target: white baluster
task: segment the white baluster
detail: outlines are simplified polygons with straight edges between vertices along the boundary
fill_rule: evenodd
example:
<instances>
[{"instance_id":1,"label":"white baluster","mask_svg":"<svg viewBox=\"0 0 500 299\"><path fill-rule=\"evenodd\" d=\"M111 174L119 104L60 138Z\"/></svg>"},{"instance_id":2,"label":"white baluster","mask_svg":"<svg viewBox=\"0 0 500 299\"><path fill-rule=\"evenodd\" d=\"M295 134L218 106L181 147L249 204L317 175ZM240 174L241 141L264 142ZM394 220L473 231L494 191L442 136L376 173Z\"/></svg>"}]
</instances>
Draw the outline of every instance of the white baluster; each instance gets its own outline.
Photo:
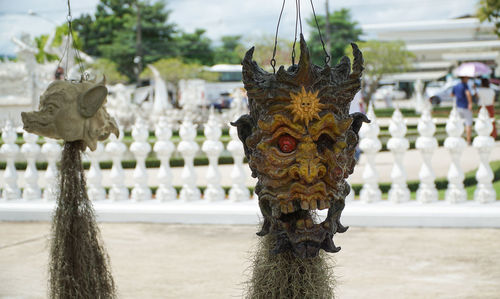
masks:
<instances>
[{"instance_id":1,"label":"white baluster","mask_svg":"<svg viewBox=\"0 0 500 299\"><path fill-rule=\"evenodd\" d=\"M210 110L210 113L208 121L205 126L204 131L205 136L207 139L203 144L202 149L207 155L209 160L209 164L206 176L207 183L207 187L204 193L204 198L208 201L219 201L224 199L225 195L224 191L220 184L221 176L218 167L218 158L223 149L223 145L220 139L222 133L221 130L221 125L215 117L213 105Z\"/></svg>"},{"instance_id":2,"label":"white baluster","mask_svg":"<svg viewBox=\"0 0 500 299\"><path fill-rule=\"evenodd\" d=\"M388 195L389 201L397 203L400 202L405 202L410 200L410 192L406 183L407 175L403 163L403 158L405 153L409 147L409 141L404 137L407 131L406 123L400 110L397 107L394 112L389 126L389 130L391 137L388 141L387 146L394 156L394 162L391 174L392 183Z\"/></svg>"},{"instance_id":3,"label":"white baluster","mask_svg":"<svg viewBox=\"0 0 500 299\"><path fill-rule=\"evenodd\" d=\"M481 203L486 203L496 201L496 192L492 184L494 176L491 168L489 164L489 156L495 145L494 138L490 136L493 126L487 110L483 105L479 112L479 114L474 127L478 135L473 141L473 145L478 151L480 158L480 164L476 173L477 187L474 193L474 200Z\"/></svg>"},{"instance_id":4,"label":"white baluster","mask_svg":"<svg viewBox=\"0 0 500 299\"><path fill-rule=\"evenodd\" d=\"M422 114L419 120L417 129L418 129L420 135L416 141L416 147L420 152L423 159L423 163L420 169L419 175L420 183L416 195L417 202L426 203L433 202L438 200L438 193L434 183L435 179L435 175L432 166L432 157L434 152L438 146L437 140L433 136L435 132L436 128L431 116L430 105L424 105L424 109L422 110Z\"/></svg>"},{"instance_id":5,"label":"white baluster","mask_svg":"<svg viewBox=\"0 0 500 299\"><path fill-rule=\"evenodd\" d=\"M462 119L459 115L455 105L450 113L450 115L446 125L446 129L448 136L445 140L444 146L449 150L452 160L447 176L448 180L448 187L445 193L445 200L450 203L456 203L465 201L467 199L467 195L463 185L464 175L463 171L460 166L460 158L464 149L466 146L466 142L461 136L464 130L464 124Z\"/></svg>"},{"instance_id":6,"label":"white baluster","mask_svg":"<svg viewBox=\"0 0 500 299\"><path fill-rule=\"evenodd\" d=\"M158 175L158 178L160 182L159 186L156 192L156 197L160 202L174 200L177 198L177 192L172 186L172 175L170 167L170 158L175 148L174 144L170 141L172 134L171 126L168 122L166 116L161 116L155 130L155 134L158 140L154 146L154 150L161 162Z\"/></svg>"},{"instance_id":7,"label":"white baluster","mask_svg":"<svg viewBox=\"0 0 500 299\"><path fill-rule=\"evenodd\" d=\"M367 203L372 202L376 202L381 200L381 191L378 186L378 173L376 169L375 159L376 155L380 150L382 146L380 140L377 138L380 131L374 111L372 102L370 102L367 115L371 122L362 126L359 133L361 138L359 146L365 156L368 159L363 172L363 186L360 192L360 200Z\"/></svg>"},{"instance_id":8,"label":"white baluster","mask_svg":"<svg viewBox=\"0 0 500 299\"><path fill-rule=\"evenodd\" d=\"M245 201L250 199L250 193L246 185L246 175L245 170L243 166L244 152L244 148L242 143L238 137L237 128L233 126L230 126L229 132L231 139L227 146L227 150L231 152L234 161L233 168L231 172L232 185L229 194L229 200L234 202L241 201Z\"/></svg>"},{"instance_id":9,"label":"white baluster","mask_svg":"<svg viewBox=\"0 0 500 299\"><path fill-rule=\"evenodd\" d=\"M181 154L184 160L184 167L181 176L183 183L179 198L184 201L193 201L201 199L201 193L196 184L197 178L194 166L194 158L199 148L198 144L194 141L197 133L196 129L196 125L192 123L191 119L188 112L183 120L182 125L181 123L179 134L181 138L181 141L178 146L178 150Z\"/></svg>"},{"instance_id":10,"label":"white baluster","mask_svg":"<svg viewBox=\"0 0 500 299\"><path fill-rule=\"evenodd\" d=\"M88 196L91 201L100 201L106 199L106 192L102 185L102 172L99 163L104 152L104 147L102 143L98 141L95 151L91 151L90 149L87 149L87 153L89 157L90 161L90 168L87 174L88 191Z\"/></svg>"},{"instance_id":11,"label":"white baluster","mask_svg":"<svg viewBox=\"0 0 500 299\"><path fill-rule=\"evenodd\" d=\"M56 200L58 189L58 172L57 168L56 163L60 158L61 151L62 149L55 139L49 138L44 138L45 142L42 146L41 151L44 156L45 156L48 163L47 168L45 172L44 177L46 185L43 191L42 197L44 201L52 201Z\"/></svg>"},{"instance_id":12,"label":"white baluster","mask_svg":"<svg viewBox=\"0 0 500 299\"><path fill-rule=\"evenodd\" d=\"M41 190L38 184L38 172L36 166L36 159L40 151L40 146L36 142L39 136L25 131L23 134L23 138L25 142L21 147L21 151L26 158L27 162L27 166L26 170L24 174L25 186L22 193L22 199L27 200L41 199Z\"/></svg>"},{"instance_id":13,"label":"white baluster","mask_svg":"<svg viewBox=\"0 0 500 299\"><path fill-rule=\"evenodd\" d=\"M130 147L130 150L134 155L136 159L136 166L133 173L134 185L131 196L132 201L143 201L151 199L151 191L148 185L148 176L145 164L145 160L148 154L151 150L151 145L147 141L149 135L148 126L142 118L138 118L132 130L132 136L134 140Z\"/></svg>"},{"instance_id":14,"label":"white baluster","mask_svg":"<svg viewBox=\"0 0 500 299\"><path fill-rule=\"evenodd\" d=\"M113 162L113 165L110 173L110 177L112 185L109 191L109 199L112 201L121 201L129 199L129 191L125 184L125 174L123 169L121 163L123 156L127 149L126 145L121 141L123 137L123 132L120 126L120 133L118 138L113 134L110 135L110 142L106 145L105 150L111 158Z\"/></svg>"},{"instance_id":15,"label":"white baluster","mask_svg":"<svg viewBox=\"0 0 500 299\"><path fill-rule=\"evenodd\" d=\"M415 94L415 109L417 113L423 113L424 109L426 109L426 103L425 103L423 95L422 96L424 86L421 79L419 79L421 78L417 79L414 86Z\"/></svg>"},{"instance_id":16,"label":"white baluster","mask_svg":"<svg viewBox=\"0 0 500 299\"><path fill-rule=\"evenodd\" d=\"M19 146L15 142L17 137L17 133L9 120L7 120L5 125L3 129L2 137L4 144L0 148L0 153L5 156L6 162L6 168L3 176L4 186L2 194L2 199L4 200L21 199L21 194L19 187L18 189L17 180L17 173L14 162L17 155L19 151Z\"/></svg>"}]
</instances>

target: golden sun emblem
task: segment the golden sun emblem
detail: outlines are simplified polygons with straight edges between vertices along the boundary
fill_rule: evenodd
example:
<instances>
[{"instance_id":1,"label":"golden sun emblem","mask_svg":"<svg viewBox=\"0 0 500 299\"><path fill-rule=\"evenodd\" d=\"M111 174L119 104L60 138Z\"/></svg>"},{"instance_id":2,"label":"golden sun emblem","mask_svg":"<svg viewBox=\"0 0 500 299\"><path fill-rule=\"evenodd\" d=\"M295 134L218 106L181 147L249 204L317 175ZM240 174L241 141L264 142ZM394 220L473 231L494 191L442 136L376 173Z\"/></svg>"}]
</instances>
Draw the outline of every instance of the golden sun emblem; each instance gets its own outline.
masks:
<instances>
[{"instance_id":1,"label":"golden sun emblem","mask_svg":"<svg viewBox=\"0 0 500 299\"><path fill-rule=\"evenodd\" d=\"M301 92L295 94L292 92L290 92L291 101L290 105L286 106L287 109L290 109L294 117L292 122L296 122L298 120L304 121L306 127L312 119L320 119L319 115L318 113L324 108L324 104L321 104L318 95L319 91L314 92L306 92L306 91L303 85Z\"/></svg>"}]
</instances>

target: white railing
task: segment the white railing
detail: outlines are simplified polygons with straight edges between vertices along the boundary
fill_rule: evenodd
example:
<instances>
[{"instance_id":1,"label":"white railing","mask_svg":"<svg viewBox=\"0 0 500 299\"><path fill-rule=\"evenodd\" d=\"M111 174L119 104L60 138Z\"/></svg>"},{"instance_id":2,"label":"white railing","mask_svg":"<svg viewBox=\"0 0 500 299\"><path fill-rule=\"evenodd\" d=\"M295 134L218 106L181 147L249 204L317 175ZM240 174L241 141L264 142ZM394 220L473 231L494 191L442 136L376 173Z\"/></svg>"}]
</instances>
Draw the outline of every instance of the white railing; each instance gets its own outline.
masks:
<instances>
[{"instance_id":1,"label":"white railing","mask_svg":"<svg viewBox=\"0 0 500 299\"><path fill-rule=\"evenodd\" d=\"M237 136L235 128L230 129L230 140L224 150L220 139L223 125L212 111L210 117L204 128L205 140L201 147L196 141L197 129L188 116L182 121L179 131L180 140L176 149L172 139L172 126L164 117L159 120L155 128L148 128L146 122L138 119L132 130L132 142L128 150L123 140L123 133L118 139L113 137L104 144L99 144L96 151L87 153L86 158L90 163L90 168L87 172L88 192L92 201L105 203L109 209L124 203L145 204L153 202L160 204L176 202L193 203L202 202L207 211L221 204L227 205L251 202L251 214L258 214L257 204L251 200L248 181L249 171L243 163L243 147ZM380 128L371 105L367 114L373 123L362 125L360 147L366 157L363 175L363 184L358 200L353 199L350 204L368 204L366 209L379 203L403 206L407 204L437 205L438 195L432 161L433 155L437 148L437 142L434 136L436 128L428 110L424 110L418 122L419 136L416 141L416 148L421 152L422 162L418 176L420 180L415 201L411 201L403 159L409 148L409 141L405 136L407 130L406 121L399 110L395 110L389 126L390 137L386 147L393 153L391 178L391 183L386 202L379 186L380 181L376 161L382 144L378 137ZM16 143L17 134L15 129L8 121L2 129L2 144L0 148L0 160L6 164L5 169L0 171L0 219L5 205L19 203L25 206L39 202L53 204L57 190L56 181L56 163L62 147L53 140L46 139L41 148L37 143L37 136L23 132L24 142L20 148ZM489 164L489 157L492 150L499 151L499 147L489 135L492 129L491 121L486 110L482 107L474 126L477 136L472 144L480 158L476 174L477 186L473 197L468 203L482 204L494 202L497 206L497 196L492 184L494 176ZM463 131L463 122L453 110L446 124L447 137L444 144L452 158L447 175L448 187L438 204L460 204L468 198L464 187L464 173L460 166L460 159L466 143L461 136ZM168 163L173 155L180 156L185 160L182 172L175 172L182 177L178 195L171 182L174 175ZM208 157L208 165L203 171L202 184L198 183L200 176L199 169L194 166L194 157L201 154ZM231 156L234 161L230 171L217 164L220 155ZM126 156L137 161L132 173L122 168L121 162ZM159 168L146 168L146 158L153 153L160 162ZM113 162L111 169L103 172L98 163L104 160ZM35 161L44 161L48 163L47 170L41 172L37 170ZM15 162L27 162L26 171L16 171ZM152 147L149 140L149 129L154 129L155 141ZM125 186L126 176L133 177L133 185ZM205 189L202 195L199 188L201 184ZM225 185L221 185L221 177L225 177ZM150 184L152 177L157 184ZM228 188L226 197L223 187ZM46 183L40 184L40 177Z\"/></svg>"}]
</instances>

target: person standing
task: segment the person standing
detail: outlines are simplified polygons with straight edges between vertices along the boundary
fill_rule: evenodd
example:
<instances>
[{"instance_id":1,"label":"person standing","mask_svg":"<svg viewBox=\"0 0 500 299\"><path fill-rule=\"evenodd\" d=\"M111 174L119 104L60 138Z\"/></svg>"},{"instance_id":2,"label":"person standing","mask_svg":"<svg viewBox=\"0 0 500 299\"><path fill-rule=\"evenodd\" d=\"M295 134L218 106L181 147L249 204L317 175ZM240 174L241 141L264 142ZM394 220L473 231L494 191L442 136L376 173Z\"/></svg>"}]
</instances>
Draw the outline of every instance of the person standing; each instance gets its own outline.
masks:
<instances>
[{"instance_id":1,"label":"person standing","mask_svg":"<svg viewBox=\"0 0 500 299\"><path fill-rule=\"evenodd\" d=\"M482 77L481 82L481 86L477 89L477 93L479 100L479 105L482 106L484 105L488 111L490 117L493 118L493 129L491 135L493 138L497 138L496 122L494 119L494 106L495 94L494 90L490 88L490 83L488 79Z\"/></svg>"},{"instance_id":2,"label":"person standing","mask_svg":"<svg viewBox=\"0 0 500 299\"><path fill-rule=\"evenodd\" d=\"M473 104L472 95L467 83L468 83L469 77L460 77L461 81L453 87L452 92L452 96L456 97L456 104L459 115L465 120L466 128L466 139L468 144L471 144L471 135L473 119L472 118L472 108Z\"/></svg>"}]
</instances>

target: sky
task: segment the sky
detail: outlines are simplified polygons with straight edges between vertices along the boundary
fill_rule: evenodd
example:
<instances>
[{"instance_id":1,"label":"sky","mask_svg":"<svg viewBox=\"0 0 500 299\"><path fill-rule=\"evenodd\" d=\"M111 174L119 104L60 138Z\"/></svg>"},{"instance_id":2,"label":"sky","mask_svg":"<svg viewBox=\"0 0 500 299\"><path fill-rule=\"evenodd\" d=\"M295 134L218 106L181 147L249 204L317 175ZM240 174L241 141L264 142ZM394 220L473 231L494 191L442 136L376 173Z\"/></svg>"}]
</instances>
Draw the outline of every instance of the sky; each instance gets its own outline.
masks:
<instances>
[{"instance_id":1,"label":"sky","mask_svg":"<svg viewBox=\"0 0 500 299\"><path fill-rule=\"evenodd\" d=\"M257 36L263 34L274 34L281 6L283 0L166 0L167 7L171 12L170 21L176 23L179 29L190 32L197 28L203 28L207 30L207 36L216 41L222 36L229 35ZM411 21L440 20L474 14L477 0L329 0L330 10L344 8L350 8L353 19L362 25ZM26 32L33 36L50 33L56 26L65 22L67 14L67 0L0 0L0 55L15 55L15 46L11 41L11 36L20 36L21 32ZM278 36L288 39L293 39L295 15L295 1L287 0ZM71 0L71 6L73 18L85 13L93 14L99 0ZM301 0L301 8L305 36L308 30L305 24L305 19L311 15L311 6L309 0ZM313 0L317 14L325 14L325 0Z\"/></svg>"}]
</instances>

